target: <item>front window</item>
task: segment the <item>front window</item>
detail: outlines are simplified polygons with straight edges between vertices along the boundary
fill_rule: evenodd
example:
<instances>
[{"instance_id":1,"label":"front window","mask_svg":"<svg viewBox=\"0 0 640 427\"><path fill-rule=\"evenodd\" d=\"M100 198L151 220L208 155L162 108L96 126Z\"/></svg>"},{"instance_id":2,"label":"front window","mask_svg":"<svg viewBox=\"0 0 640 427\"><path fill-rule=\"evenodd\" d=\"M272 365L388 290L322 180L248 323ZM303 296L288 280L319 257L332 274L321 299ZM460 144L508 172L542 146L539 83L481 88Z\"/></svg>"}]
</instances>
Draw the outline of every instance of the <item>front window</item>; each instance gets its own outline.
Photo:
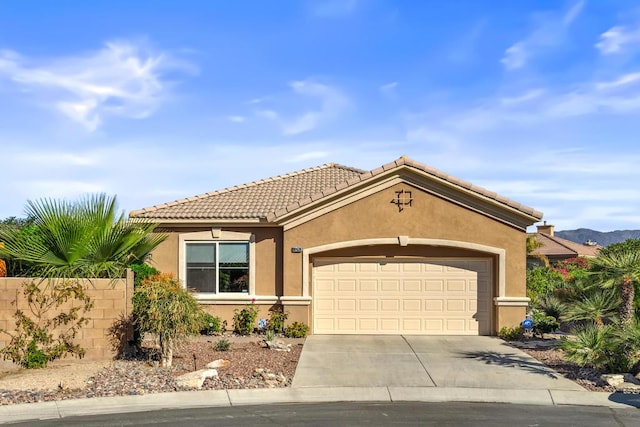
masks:
<instances>
[{"instance_id":1,"label":"front window","mask_svg":"<svg viewBox=\"0 0 640 427\"><path fill-rule=\"evenodd\" d=\"M249 293L249 244L245 242L191 242L186 244L186 286L194 289L198 292L207 293Z\"/></svg>"}]
</instances>

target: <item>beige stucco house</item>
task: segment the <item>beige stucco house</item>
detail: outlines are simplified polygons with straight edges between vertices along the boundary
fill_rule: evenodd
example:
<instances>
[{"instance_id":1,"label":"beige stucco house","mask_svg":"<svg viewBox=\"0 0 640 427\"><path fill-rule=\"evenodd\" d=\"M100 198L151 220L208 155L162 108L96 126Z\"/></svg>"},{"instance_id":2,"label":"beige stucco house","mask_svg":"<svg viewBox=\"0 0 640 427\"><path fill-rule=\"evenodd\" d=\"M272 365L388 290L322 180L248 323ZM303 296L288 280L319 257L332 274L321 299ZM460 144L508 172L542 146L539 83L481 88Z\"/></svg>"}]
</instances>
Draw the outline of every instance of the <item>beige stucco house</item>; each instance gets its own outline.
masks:
<instances>
[{"instance_id":1,"label":"beige stucco house","mask_svg":"<svg viewBox=\"0 0 640 427\"><path fill-rule=\"evenodd\" d=\"M135 211L130 217L157 221L170 237L153 252L153 262L161 271L174 273L212 313L231 321L233 310L253 301L261 308L261 317L267 317L268 309L280 303L290 314L288 319L306 322L315 334L414 334L493 335L502 327L519 324L525 316L526 227L542 219L540 212L405 157L369 172L335 164L328 164Z\"/></svg>"}]
</instances>

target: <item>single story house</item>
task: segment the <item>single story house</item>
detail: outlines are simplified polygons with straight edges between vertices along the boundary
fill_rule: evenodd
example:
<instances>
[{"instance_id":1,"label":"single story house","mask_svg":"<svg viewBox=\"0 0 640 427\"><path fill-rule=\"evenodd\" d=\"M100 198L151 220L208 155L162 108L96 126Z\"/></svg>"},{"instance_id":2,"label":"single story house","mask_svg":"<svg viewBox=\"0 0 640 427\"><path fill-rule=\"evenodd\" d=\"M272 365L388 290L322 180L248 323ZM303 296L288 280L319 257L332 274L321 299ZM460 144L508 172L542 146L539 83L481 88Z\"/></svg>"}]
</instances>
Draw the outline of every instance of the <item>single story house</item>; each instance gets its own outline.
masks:
<instances>
[{"instance_id":1,"label":"single story house","mask_svg":"<svg viewBox=\"0 0 640 427\"><path fill-rule=\"evenodd\" d=\"M554 263L579 257L592 258L596 257L602 247L595 242L589 241L582 243L577 243L554 235L554 226L546 223L546 221L541 225L537 225L537 232L532 234L540 246L536 249L528 256L527 263L529 267L539 266L543 263L540 258L543 257L547 259L549 263Z\"/></svg>"},{"instance_id":2,"label":"single story house","mask_svg":"<svg viewBox=\"0 0 640 427\"><path fill-rule=\"evenodd\" d=\"M501 327L518 325L524 318L528 300L525 293L526 253L526 227L542 219L542 213L403 156L397 160L370 171L334 164L327 164L131 212L130 217L157 222L170 236L152 254L154 265L164 272L173 272L211 312L230 322L234 310L254 301L261 309L260 317L267 317L269 308L281 304L289 314L289 321L304 321L315 334L402 334L495 335Z\"/></svg>"}]
</instances>

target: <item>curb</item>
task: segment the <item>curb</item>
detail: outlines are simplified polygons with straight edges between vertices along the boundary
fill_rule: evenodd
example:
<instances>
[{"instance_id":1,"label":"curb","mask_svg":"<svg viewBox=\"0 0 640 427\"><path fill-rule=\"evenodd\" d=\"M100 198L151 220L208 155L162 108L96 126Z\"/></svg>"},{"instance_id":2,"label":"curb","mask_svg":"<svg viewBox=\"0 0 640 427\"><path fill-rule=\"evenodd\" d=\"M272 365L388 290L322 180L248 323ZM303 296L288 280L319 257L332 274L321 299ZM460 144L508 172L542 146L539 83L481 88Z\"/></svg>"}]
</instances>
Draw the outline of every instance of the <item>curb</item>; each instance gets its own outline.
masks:
<instances>
[{"instance_id":1,"label":"curb","mask_svg":"<svg viewBox=\"0 0 640 427\"><path fill-rule=\"evenodd\" d=\"M583 391L476 388L414 387L311 387L305 388L256 389L248 390L215 390L161 393L138 396L123 396L65 400L0 406L0 424L21 421L53 419L61 419L66 417L149 411L168 409L180 409L290 403L373 402L457 402L484 403L504 403L549 406L571 405L576 406L595 406L619 409L640 408L640 395Z\"/></svg>"}]
</instances>

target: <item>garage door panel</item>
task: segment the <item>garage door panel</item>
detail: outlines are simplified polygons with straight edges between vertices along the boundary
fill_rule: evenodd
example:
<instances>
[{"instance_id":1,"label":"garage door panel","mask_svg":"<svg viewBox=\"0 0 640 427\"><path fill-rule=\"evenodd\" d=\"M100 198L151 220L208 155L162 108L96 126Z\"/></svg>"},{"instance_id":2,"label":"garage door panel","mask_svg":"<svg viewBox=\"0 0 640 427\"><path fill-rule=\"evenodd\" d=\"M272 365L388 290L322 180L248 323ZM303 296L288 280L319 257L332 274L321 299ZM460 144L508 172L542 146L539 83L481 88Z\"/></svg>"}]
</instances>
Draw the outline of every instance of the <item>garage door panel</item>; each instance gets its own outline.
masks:
<instances>
[{"instance_id":1,"label":"garage door panel","mask_svg":"<svg viewBox=\"0 0 640 427\"><path fill-rule=\"evenodd\" d=\"M465 300L448 300L446 304L446 311L449 313L463 313L467 311L467 305Z\"/></svg>"},{"instance_id":2,"label":"garage door panel","mask_svg":"<svg viewBox=\"0 0 640 427\"><path fill-rule=\"evenodd\" d=\"M358 320L359 330L362 332L369 332L374 333L379 330L379 323L377 318L363 318Z\"/></svg>"},{"instance_id":3,"label":"garage door panel","mask_svg":"<svg viewBox=\"0 0 640 427\"><path fill-rule=\"evenodd\" d=\"M400 311L401 301L398 299L382 299L380 302L380 311L384 313L385 312L389 312L396 313Z\"/></svg>"},{"instance_id":4,"label":"garage door panel","mask_svg":"<svg viewBox=\"0 0 640 427\"><path fill-rule=\"evenodd\" d=\"M402 302L402 308L404 312L408 312L411 311L415 312L419 312L421 311L422 301L421 299L403 299Z\"/></svg>"},{"instance_id":5,"label":"garage door panel","mask_svg":"<svg viewBox=\"0 0 640 427\"><path fill-rule=\"evenodd\" d=\"M399 334L403 333L422 334L448 334L473 335L490 333L491 294L491 269L492 263L490 259L463 260L443 259L382 260L378 259L320 259L315 262L313 271L314 333L359 334Z\"/></svg>"},{"instance_id":6,"label":"garage door panel","mask_svg":"<svg viewBox=\"0 0 640 427\"><path fill-rule=\"evenodd\" d=\"M378 299L359 299L359 310L362 312L377 312L378 310Z\"/></svg>"},{"instance_id":7,"label":"garage door panel","mask_svg":"<svg viewBox=\"0 0 640 427\"><path fill-rule=\"evenodd\" d=\"M400 280L381 280L381 284L380 289L382 293L389 292L399 292L400 290Z\"/></svg>"},{"instance_id":8,"label":"garage door panel","mask_svg":"<svg viewBox=\"0 0 640 427\"><path fill-rule=\"evenodd\" d=\"M356 311L357 303L357 299L353 298L355 299L338 299L337 302L337 311L340 312L355 313Z\"/></svg>"},{"instance_id":9,"label":"garage door panel","mask_svg":"<svg viewBox=\"0 0 640 427\"><path fill-rule=\"evenodd\" d=\"M462 293L467 292L467 282L463 280L450 280L446 281L446 291L449 293Z\"/></svg>"},{"instance_id":10,"label":"garage door panel","mask_svg":"<svg viewBox=\"0 0 640 427\"><path fill-rule=\"evenodd\" d=\"M380 330L384 332L388 332L392 331L395 332L399 332L401 331L400 324L401 324L400 319L396 318L386 319L388 318L383 318L381 319L380 320Z\"/></svg>"},{"instance_id":11,"label":"garage door panel","mask_svg":"<svg viewBox=\"0 0 640 427\"><path fill-rule=\"evenodd\" d=\"M444 281L440 280L426 280L425 283L425 291L428 292L434 292L439 293L443 292L444 288Z\"/></svg>"},{"instance_id":12,"label":"garage door panel","mask_svg":"<svg viewBox=\"0 0 640 427\"><path fill-rule=\"evenodd\" d=\"M373 292L377 291L378 287L378 281L374 279L361 279L360 281L359 279L359 284L358 288L360 292Z\"/></svg>"},{"instance_id":13,"label":"garage door panel","mask_svg":"<svg viewBox=\"0 0 640 427\"><path fill-rule=\"evenodd\" d=\"M402 291L405 292L421 292L422 290L422 281L418 279L406 279L402 281Z\"/></svg>"}]
</instances>

